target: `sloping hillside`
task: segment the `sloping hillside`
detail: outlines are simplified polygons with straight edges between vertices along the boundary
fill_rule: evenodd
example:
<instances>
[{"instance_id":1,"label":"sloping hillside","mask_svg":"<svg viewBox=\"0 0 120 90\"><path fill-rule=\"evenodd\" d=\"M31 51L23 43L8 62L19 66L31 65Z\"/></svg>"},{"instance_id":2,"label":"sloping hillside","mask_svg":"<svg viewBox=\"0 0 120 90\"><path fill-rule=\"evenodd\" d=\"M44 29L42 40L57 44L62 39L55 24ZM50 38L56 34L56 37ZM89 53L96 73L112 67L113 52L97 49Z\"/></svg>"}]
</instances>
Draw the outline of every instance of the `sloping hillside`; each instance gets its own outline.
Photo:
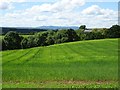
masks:
<instances>
[{"instance_id":1,"label":"sloping hillside","mask_svg":"<svg viewBox=\"0 0 120 90\"><path fill-rule=\"evenodd\" d=\"M22 50L13 50L0 52L1 54L2 52L3 76L3 87L73 87L87 87L85 86L92 87L98 85L98 87L117 87L117 82L118 62L117 64L118 56L118 39L102 39L104 40L100 40L80 41L76 42L53 45L45 47L40 47Z\"/></svg>"}]
</instances>

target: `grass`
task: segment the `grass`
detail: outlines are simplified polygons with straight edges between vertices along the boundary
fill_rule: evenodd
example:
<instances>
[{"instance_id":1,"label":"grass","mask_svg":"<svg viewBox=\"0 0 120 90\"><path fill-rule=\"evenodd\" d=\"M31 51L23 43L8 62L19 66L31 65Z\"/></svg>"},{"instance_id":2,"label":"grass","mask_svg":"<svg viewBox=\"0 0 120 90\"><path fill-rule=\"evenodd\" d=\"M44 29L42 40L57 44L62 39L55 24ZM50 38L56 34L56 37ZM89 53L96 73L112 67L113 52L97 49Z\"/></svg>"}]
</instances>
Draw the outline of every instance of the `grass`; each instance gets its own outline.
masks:
<instances>
[{"instance_id":1,"label":"grass","mask_svg":"<svg viewBox=\"0 0 120 90\"><path fill-rule=\"evenodd\" d=\"M4 51L0 52L3 56L2 57L2 62L3 68L2 66L3 72L2 71L3 78L2 76L3 82L3 88L7 88L14 87L12 88L20 87L18 88L27 87L34 87L32 88L38 87L36 88L44 87L48 88L65 87L69 88L74 87L74 88L81 87L81 88L88 87L94 87L98 88L100 87L105 88L110 87L114 88L117 87L118 74L118 39L102 39L104 40L100 40L80 41L76 42L53 45L45 47L40 47L22 50L16 50Z\"/></svg>"},{"instance_id":2,"label":"grass","mask_svg":"<svg viewBox=\"0 0 120 90\"><path fill-rule=\"evenodd\" d=\"M24 37L25 37L25 38L33 35L19 35Z\"/></svg>"},{"instance_id":3,"label":"grass","mask_svg":"<svg viewBox=\"0 0 120 90\"><path fill-rule=\"evenodd\" d=\"M27 88L34 88L32 87L41 88L47 88L45 87L50 88L59 88L57 87L62 88L101 88L105 87L106 88L110 88L117 87L118 83L116 82L94 82L86 81L88 82L80 81L75 81L77 82L73 81L53 81L49 82L47 81L45 82L38 82L40 83L36 82L38 83L31 82L27 83L29 82L24 83L26 82L20 83L21 82L11 83L13 82L9 83L6 83L4 86L4 87L9 88L20 88L18 87Z\"/></svg>"},{"instance_id":4,"label":"grass","mask_svg":"<svg viewBox=\"0 0 120 90\"><path fill-rule=\"evenodd\" d=\"M3 37L2 34L1 36L0 34L0 41Z\"/></svg>"}]
</instances>

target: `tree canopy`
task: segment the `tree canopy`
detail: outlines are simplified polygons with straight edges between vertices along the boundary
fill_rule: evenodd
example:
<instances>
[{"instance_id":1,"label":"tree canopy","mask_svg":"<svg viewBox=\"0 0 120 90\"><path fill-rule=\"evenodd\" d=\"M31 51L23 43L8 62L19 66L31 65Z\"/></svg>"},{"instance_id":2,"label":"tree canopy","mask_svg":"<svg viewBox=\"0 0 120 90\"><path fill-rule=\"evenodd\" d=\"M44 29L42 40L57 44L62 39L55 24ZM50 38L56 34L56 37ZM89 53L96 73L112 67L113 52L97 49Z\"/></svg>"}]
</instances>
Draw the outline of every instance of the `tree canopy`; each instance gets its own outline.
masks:
<instances>
[{"instance_id":1,"label":"tree canopy","mask_svg":"<svg viewBox=\"0 0 120 90\"><path fill-rule=\"evenodd\" d=\"M23 48L21 49L28 48L41 46L45 46L55 44L67 42L71 42L85 40L101 39L108 38L119 38L120 36L120 26L118 25L114 25L108 29L105 28L99 29L100 28L96 29L98 28L91 30L93 31L85 32L86 25L85 27L85 25L81 25L79 29L77 30L70 29L56 30L57 31L51 30L45 31L36 33L33 35L27 37L23 37L19 36L19 34L17 32L11 31L7 33L4 37L2 41L2 50L9 50L18 49Z\"/></svg>"}]
</instances>

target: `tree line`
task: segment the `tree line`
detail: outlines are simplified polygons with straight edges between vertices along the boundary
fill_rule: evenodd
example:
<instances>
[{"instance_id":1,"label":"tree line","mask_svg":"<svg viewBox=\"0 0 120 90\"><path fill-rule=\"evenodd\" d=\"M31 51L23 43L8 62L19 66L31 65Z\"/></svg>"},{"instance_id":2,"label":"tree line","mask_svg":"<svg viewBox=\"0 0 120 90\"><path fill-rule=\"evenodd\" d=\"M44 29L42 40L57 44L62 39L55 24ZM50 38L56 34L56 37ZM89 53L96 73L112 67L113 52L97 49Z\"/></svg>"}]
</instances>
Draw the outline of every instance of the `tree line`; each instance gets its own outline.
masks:
<instances>
[{"instance_id":1,"label":"tree line","mask_svg":"<svg viewBox=\"0 0 120 90\"><path fill-rule=\"evenodd\" d=\"M72 42L76 41L89 40L99 39L110 38L120 38L120 26L118 25L114 25L108 29L105 28L99 29L96 28L89 32L85 32L86 27L87 26L83 25L81 26L80 26L78 30L69 29L65 30L51 30L40 32L38 32L33 35L31 35L27 37L20 36L17 32L13 31L9 31L4 37L1 41L2 43L2 50L9 50L20 49L33 48L31 47L46 46L56 44L67 42Z\"/></svg>"},{"instance_id":2,"label":"tree line","mask_svg":"<svg viewBox=\"0 0 120 90\"><path fill-rule=\"evenodd\" d=\"M28 34L26 35L32 35L36 32L48 31L46 30L48 29L44 29L32 28L21 28L17 27L19 28L11 27L0 27L0 28L2 32L0 33L1 35L5 35L6 33L10 31L14 31L20 34L26 34L24 35Z\"/></svg>"}]
</instances>

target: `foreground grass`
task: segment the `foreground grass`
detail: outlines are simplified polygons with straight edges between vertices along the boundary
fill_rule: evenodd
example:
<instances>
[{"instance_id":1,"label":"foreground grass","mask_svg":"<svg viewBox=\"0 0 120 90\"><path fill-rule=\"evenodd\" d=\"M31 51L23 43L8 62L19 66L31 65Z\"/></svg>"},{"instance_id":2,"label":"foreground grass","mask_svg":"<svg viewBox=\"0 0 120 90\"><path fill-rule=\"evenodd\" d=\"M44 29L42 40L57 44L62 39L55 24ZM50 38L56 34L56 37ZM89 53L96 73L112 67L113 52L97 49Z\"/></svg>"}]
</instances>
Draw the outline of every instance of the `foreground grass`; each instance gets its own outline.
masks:
<instances>
[{"instance_id":1,"label":"foreground grass","mask_svg":"<svg viewBox=\"0 0 120 90\"><path fill-rule=\"evenodd\" d=\"M49 46L47 47L42 47L34 48L23 50L16 50L6 51L0 52L3 56L2 55L3 71L3 88L8 87L8 88L13 87L20 87L18 88L25 87L47 87L76 87L83 87L81 88L88 87L101 87L105 88L110 87L117 87L117 80L118 74L117 76L118 70L118 61L117 63L118 57L118 39L104 39L102 40L80 41L79 42L67 43ZM85 81L85 83L81 83L81 81ZM76 82L79 81L78 83L73 83ZM97 82L102 82L98 84ZM63 81L67 81L66 83Z\"/></svg>"},{"instance_id":2,"label":"foreground grass","mask_svg":"<svg viewBox=\"0 0 120 90\"><path fill-rule=\"evenodd\" d=\"M59 88L57 87L62 88L117 88L118 87L118 83L114 81L105 81L101 82L101 81L96 82L92 81L93 82L89 81L47 81L45 82L24 82L20 83L22 82L18 82L14 83L16 82L7 83L3 84L3 87L8 88L20 88L18 87L27 88L47 88L45 87L50 88Z\"/></svg>"}]
</instances>

